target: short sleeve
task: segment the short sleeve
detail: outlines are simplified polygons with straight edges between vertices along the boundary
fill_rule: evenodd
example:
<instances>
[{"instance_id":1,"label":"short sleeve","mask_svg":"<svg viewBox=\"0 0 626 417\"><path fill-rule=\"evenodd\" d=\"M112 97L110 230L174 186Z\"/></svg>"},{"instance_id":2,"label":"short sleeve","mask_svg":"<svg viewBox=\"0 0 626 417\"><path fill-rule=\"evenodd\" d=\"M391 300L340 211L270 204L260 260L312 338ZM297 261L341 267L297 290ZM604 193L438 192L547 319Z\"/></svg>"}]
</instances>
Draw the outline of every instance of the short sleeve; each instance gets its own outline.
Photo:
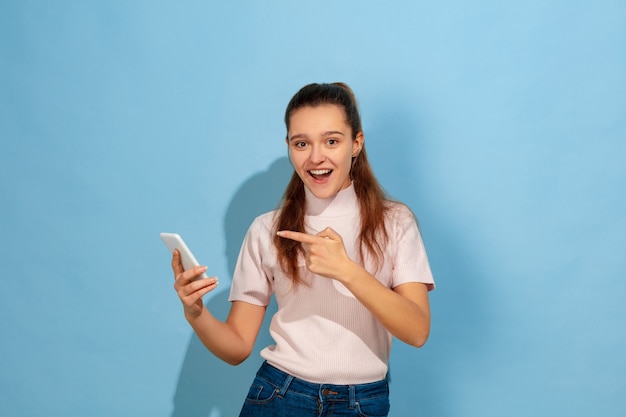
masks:
<instances>
[{"instance_id":1,"label":"short sleeve","mask_svg":"<svg viewBox=\"0 0 626 417\"><path fill-rule=\"evenodd\" d=\"M389 237L395 250L393 254L393 276L392 287L411 282L420 282L428 285L428 289L431 290L435 288L434 279L431 270L426 251L415 217L408 207L399 204L392 211L393 226L391 228Z\"/></svg>"},{"instance_id":2,"label":"short sleeve","mask_svg":"<svg viewBox=\"0 0 626 417\"><path fill-rule=\"evenodd\" d=\"M234 273L230 291L229 301L242 301L256 305L267 306L270 302L272 292L271 277L267 275L266 261L268 256L270 256L271 243L271 232L268 227L266 216L261 216L254 221L248 230L241 247Z\"/></svg>"}]
</instances>

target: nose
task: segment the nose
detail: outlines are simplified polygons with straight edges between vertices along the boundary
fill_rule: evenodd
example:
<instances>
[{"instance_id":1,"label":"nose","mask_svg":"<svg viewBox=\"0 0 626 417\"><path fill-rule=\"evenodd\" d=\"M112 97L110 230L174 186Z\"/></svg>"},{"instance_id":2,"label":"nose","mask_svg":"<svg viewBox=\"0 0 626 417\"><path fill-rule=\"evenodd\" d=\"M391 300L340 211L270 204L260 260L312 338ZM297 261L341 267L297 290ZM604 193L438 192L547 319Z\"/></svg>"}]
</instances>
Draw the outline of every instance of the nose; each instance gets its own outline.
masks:
<instances>
[{"instance_id":1,"label":"nose","mask_svg":"<svg viewBox=\"0 0 626 417\"><path fill-rule=\"evenodd\" d=\"M317 164L322 162L325 160L325 156L323 147L318 145L313 145L311 148L310 161L313 163Z\"/></svg>"}]
</instances>

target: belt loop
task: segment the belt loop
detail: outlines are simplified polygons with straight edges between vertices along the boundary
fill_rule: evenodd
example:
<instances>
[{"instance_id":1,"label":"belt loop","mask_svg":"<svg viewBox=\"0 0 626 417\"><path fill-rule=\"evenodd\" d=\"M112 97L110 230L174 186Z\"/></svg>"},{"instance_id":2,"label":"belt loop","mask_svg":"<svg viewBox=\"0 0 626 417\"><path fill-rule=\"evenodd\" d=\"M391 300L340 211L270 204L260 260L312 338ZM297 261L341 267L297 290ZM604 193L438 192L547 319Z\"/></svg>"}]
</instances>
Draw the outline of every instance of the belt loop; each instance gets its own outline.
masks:
<instances>
[{"instance_id":1,"label":"belt loop","mask_svg":"<svg viewBox=\"0 0 626 417\"><path fill-rule=\"evenodd\" d=\"M355 386L353 385L349 385L349 408L354 410L356 402L355 393Z\"/></svg>"},{"instance_id":2,"label":"belt loop","mask_svg":"<svg viewBox=\"0 0 626 417\"><path fill-rule=\"evenodd\" d=\"M280 396L283 397L294 378L295 377L291 375L287 375L287 377L284 382L282 387L279 393Z\"/></svg>"}]
</instances>

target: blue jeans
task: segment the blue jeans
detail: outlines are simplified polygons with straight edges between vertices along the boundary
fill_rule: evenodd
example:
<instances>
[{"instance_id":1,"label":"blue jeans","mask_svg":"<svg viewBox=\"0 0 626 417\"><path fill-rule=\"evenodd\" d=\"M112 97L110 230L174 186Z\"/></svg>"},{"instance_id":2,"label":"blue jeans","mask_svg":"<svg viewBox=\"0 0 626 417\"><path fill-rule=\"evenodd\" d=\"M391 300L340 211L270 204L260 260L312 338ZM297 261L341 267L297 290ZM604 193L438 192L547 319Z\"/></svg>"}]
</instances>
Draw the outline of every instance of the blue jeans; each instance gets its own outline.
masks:
<instances>
[{"instance_id":1,"label":"blue jeans","mask_svg":"<svg viewBox=\"0 0 626 417\"><path fill-rule=\"evenodd\" d=\"M359 417L384 417L388 415L389 409L389 393L387 381L383 380L371 383L351 385L314 384L294 377L272 366L265 362L258 371L249 391L239 417L341 417L346 416Z\"/></svg>"}]
</instances>

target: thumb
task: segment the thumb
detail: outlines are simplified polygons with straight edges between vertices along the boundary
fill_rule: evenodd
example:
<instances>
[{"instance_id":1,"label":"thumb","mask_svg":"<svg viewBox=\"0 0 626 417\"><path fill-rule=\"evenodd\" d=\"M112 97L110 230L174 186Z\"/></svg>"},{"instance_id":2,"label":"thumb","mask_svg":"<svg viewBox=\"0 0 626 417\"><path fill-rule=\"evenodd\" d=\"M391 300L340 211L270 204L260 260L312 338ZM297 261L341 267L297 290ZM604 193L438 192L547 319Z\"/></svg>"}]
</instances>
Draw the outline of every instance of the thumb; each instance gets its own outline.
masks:
<instances>
[{"instance_id":1,"label":"thumb","mask_svg":"<svg viewBox=\"0 0 626 417\"><path fill-rule=\"evenodd\" d=\"M341 241L342 237L334 230L330 227L326 227L325 229L320 232L317 236L322 237L328 238L332 240Z\"/></svg>"}]
</instances>

